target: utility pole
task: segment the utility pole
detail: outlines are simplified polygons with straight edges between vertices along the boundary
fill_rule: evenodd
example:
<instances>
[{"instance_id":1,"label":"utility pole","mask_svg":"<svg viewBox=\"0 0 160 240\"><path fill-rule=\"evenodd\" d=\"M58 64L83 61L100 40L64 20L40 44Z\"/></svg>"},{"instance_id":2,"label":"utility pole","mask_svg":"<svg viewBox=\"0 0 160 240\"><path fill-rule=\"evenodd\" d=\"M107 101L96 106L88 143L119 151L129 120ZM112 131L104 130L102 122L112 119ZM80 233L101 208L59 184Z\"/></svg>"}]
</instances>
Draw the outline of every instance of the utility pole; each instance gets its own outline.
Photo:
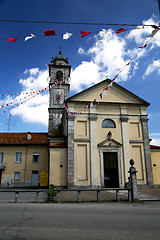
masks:
<instances>
[{"instance_id":1,"label":"utility pole","mask_svg":"<svg viewBox=\"0 0 160 240\"><path fill-rule=\"evenodd\" d=\"M160 13L160 0L158 0L159 10L159 15Z\"/></svg>"},{"instance_id":2,"label":"utility pole","mask_svg":"<svg viewBox=\"0 0 160 240\"><path fill-rule=\"evenodd\" d=\"M8 133L10 130L10 126L11 114L9 114L8 127Z\"/></svg>"}]
</instances>

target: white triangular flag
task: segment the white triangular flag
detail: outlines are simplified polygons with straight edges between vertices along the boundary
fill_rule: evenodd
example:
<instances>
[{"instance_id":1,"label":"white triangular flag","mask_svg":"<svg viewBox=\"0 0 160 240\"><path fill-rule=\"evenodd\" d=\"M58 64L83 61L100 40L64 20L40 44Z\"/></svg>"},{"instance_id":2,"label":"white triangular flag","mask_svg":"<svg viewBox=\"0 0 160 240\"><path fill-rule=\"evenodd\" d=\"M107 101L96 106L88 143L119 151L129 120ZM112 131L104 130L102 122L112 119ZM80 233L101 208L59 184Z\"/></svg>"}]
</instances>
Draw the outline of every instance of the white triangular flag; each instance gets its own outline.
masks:
<instances>
[{"instance_id":1,"label":"white triangular flag","mask_svg":"<svg viewBox=\"0 0 160 240\"><path fill-rule=\"evenodd\" d=\"M25 37L25 41L26 41L32 38L36 37L36 35L32 34L30 35L32 36L29 36Z\"/></svg>"},{"instance_id":2,"label":"white triangular flag","mask_svg":"<svg viewBox=\"0 0 160 240\"><path fill-rule=\"evenodd\" d=\"M103 98L106 94L105 89L102 94Z\"/></svg>"},{"instance_id":3,"label":"white triangular flag","mask_svg":"<svg viewBox=\"0 0 160 240\"><path fill-rule=\"evenodd\" d=\"M69 38L72 36L72 33L65 32L67 33L63 34L63 39L67 40Z\"/></svg>"},{"instance_id":4,"label":"white triangular flag","mask_svg":"<svg viewBox=\"0 0 160 240\"><path fill-rule=\"evenodd\" d=\"M112 87L113 83L112 81L108 86L108 87Z\"/></svg>"},{"instance_id":5,"label":"white triangular flag","mask_svg":"<svg viewBox=\"0 0 160 240\"><path fill-rule=\"evenodd\" d=\"M90 107L93 107L93 103L92 101Z\"/></svg>"},{"instance_id":6,"label":"white triangular flag","mask_svg":"<svg viewBox=\"0 0 160 240\"><path fill-rule=\"evenodd\" d=\"M105 29L101 29L103 30L99 32L100 37L104 36L104 35L109 31Z\"/></svg>"}]
</instances>

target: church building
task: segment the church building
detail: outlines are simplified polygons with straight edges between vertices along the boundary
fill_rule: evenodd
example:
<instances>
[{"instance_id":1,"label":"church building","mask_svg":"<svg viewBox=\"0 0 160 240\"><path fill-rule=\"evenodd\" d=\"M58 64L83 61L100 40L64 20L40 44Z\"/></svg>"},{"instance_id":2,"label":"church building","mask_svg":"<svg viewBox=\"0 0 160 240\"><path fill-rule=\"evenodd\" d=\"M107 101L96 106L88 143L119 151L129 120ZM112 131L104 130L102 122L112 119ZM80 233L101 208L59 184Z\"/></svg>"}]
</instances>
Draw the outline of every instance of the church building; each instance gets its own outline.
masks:
<instances>
[{"instance_id":1,"label":"church building","mask_svg":"<svg viewBox=\"0 0 160 240\"><path fill-rule=\"evenodd\" d=\"M13 136L19 138L18 133L10 133L10 135L0 133L0 158L1 163L6 163L6 166L0 167L0 173L1 183L5 185L8 178L11 185L32 186L41 183L38 179L42 173L48 174L48 184L53 184L57 187L72 189L84 188L84 189L124 187L124 184L128 181L129 159L134 159L137 171L137 179L138 185L149 186L153 186L153 179L151 157L149 141L147 107L151 104L114 82L111 85L111 80L107 79L72 96L68 97L70 86L70 76L71 68L67 58L65 58L59 50L59 55L52 59L49 65L49 105L48 112L49 116L48 133L39 133L39 138L37 133L27 133L22 136L23 140L13 140ZM13 154L9 155L11 148L16 154L21 153L18 158L19 163L14 164ZM13 173L7 172L7 168L12 168ZM5 142L4 138L10 138Z\"/></svg>"},{"instance_id":2,"label":"church building","mask_svg":"<svg viewBox=\"0 0 160 240\"><path fill-rule=\"evenodd\" d=\"M49 183L58 186L68 187L69 189L81 187L88 188L119 187L123 187L128 180L129 160L134 159L137 172L138 185L153 185L153 178L152 171L148 129L148 117L146 111L149 103L114 82L105 92L105 96L102 97L102 91L110 85L111 80L107 79L69 98L68 97L71 65L70 67L68 60L62 55L60 51L58 56L54 58L49 66L50 85L59 82L54 88L50 88L49 113L49 126L48 130L49 144ZM81 114L76 115L79 111Z\"/></svg>"}]
</instances>

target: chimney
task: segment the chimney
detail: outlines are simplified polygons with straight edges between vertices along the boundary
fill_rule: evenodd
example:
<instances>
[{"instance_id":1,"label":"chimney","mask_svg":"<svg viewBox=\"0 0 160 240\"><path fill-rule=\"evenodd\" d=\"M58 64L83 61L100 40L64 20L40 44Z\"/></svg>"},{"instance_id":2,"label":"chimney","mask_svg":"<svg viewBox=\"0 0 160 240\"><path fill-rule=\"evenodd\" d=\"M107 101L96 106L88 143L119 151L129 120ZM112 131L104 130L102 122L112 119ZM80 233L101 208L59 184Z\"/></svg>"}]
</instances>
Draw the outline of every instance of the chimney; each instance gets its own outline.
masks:
<instances>
[{"instance_id":1,"label":"chimney","mask_svg":"<svg viewBox=\"0 0 160 240\"><path fill-rule=\"evenodd\" d=\"M32 139L32 135L31 132L28 132L27 135L27 140L31 140Z\"/></svg>"}]
</instances>

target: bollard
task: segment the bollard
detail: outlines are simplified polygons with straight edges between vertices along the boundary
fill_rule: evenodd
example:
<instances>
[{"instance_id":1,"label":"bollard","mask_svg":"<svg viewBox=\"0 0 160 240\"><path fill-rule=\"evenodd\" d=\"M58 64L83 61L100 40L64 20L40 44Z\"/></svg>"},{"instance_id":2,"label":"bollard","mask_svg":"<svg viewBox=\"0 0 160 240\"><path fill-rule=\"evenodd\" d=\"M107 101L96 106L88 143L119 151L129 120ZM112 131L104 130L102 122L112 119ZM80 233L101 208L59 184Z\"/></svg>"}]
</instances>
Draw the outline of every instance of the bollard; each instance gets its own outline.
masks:
<instances>
[{"instance_id":1,"label":"bollard","mask_svg":"<svg viewBox=\"0 0 160 240\"><path fill-rule=\"evenodd\" d=\"M116 190L116 201L119 202L120 200L119 194L119 190Z\"/></svg>"},{"instance_id":2,"label":"bollard","mask_svg":"<svg viewBox=\"0 0 160 240\"><path fill-rule=\"evenodd\" d=\"M130 163L131 166L129 170L131 183L131 198L132 202L137 200L137 183L136 172L137 174L136 168L132 165L134 165L134 160L132 159L131 158Z\"/></svg>"},{"instance_id":3,"label":"bollard","mask_svg":"<svg viewBox=\"0 0 160 240\"><path fill-rule=\"evenodd\" d=\"M100 196L100 190L97 190L97 202L100 202L101 201Z\"/></svg>"},{"instance_id":4,"label":"bollard","mask_svg":"<svg viewBox=\"0 0 160 240\"><path fill-rule=\"evenodd\" d=\"M60 203L60 191L57 191L57 203Z\"/></svg>"},{"instance_id":5,"label":"bollard","mask_svg":"<svg viewBox=\"0 0 160 240\"><path fill-rule=\"evenodd\" d=\"M19 202L18 201L18 191L16 191L15 194L15 203Z\"/></svg>"}]
</instances>

